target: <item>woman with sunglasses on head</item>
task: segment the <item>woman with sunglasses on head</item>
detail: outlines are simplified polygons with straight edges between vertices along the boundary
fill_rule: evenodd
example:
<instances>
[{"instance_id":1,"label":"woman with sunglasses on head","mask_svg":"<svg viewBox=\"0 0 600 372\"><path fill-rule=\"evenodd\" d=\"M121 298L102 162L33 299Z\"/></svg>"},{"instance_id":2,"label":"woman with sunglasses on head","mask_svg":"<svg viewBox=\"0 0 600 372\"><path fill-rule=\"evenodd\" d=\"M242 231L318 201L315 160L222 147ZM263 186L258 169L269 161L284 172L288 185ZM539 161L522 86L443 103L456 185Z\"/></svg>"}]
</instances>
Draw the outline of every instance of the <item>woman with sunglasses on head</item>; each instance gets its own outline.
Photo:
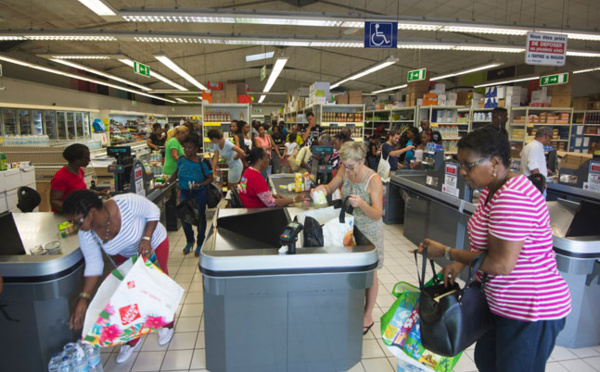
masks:
<instances>
[{"instance_id":1,"label":"woman with sunglasses on head","mask_svg":"<svg viewBox=\"0 0 600 372\"><path fill-rule=\"evenodd\" d=\"M149 257L154 253L163 272L168 275L168 265L169 243L165 228L160 222L160 209L153 203L144 197L131 193L118 195L104 202L93 191L79 190L71 193L63 202L63 214L79 228L78 239L85 263L83 288L70 319L70 329L81 329L89 302L103 272L104 264L101 250L111 257L117 265L137 254ZM139 338L123 345L116 359L117 363L124 363L139 346ZM170 343L174 330L174 321L159 330L158 343L162 346Z\"/></svg>"},{"instance_id":2,"label":"woman with sunglasses on head","mask_svg":"<svg viewBox=\"0 0 600 372\"><path fill-rule=\"evenodd\" d=\"M554 252L549 212L543 196L526 176L512 172L509 167L510 147L507 137L494 129L484 128L469 133L458 142L458 159L461 173L470 187L474 189L484 189L475 212L468 222L467 230L472 251L451 248L426 238L417 251L421 254L426 247L428 258L443 257L455 262L443 268L444 282L454 283L455 279L468 263L483 251L487 252L480 270L488 274L484 289L487 301L495 322L495 327L477 341L474 358L479 371L544 371L548 359L554 347L556 338L565 325L565 318L572 308L568 286L558 271Z\"/></svg>"},{"instance_id":3,"label":"woman with sunglasses on head","mask_svg":"<svg viewBox=\"0 0 600 372\"><path fill-rule=\"evenodd\" d=\"M317 190L323 191L328 195L333 193L338 187L342 186L341 193L343 198L349 197L349 202L354 209L353 214L356 226L375 246L378 252L379 259L377 268L382 269L384 256L382 211L383 188L381 178L371 169L365 163L367 151L366 145L362 142L354 142L350 141L343 144L340 149L339 154L341 166L330 184L318 186L313 192ZM363 336L374 326L373 313L378 291L377 271L375 271L373 287L366 289L365 312L363 322Z\"/></svg>"}]
</instances>

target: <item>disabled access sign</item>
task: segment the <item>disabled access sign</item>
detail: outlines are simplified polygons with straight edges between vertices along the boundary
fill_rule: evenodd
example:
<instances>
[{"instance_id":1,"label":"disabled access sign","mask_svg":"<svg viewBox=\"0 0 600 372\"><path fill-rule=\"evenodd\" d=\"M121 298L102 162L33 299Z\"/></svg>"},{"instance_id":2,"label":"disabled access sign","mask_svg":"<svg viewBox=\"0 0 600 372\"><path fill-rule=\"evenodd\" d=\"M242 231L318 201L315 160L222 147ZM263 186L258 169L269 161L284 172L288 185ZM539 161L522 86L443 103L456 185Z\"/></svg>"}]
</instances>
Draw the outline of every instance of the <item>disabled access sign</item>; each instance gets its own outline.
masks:
<instances>
[{"instance_id":1,"label":"disabled access sign","mask_svg":"<svg viewBox=\"0 0 600 372\"><path fill-rule=\"evenodd\" d=\"M398 22L384 22L372 21L370 22L365 22L365 26L364 35L365 35L364 44L364 48L397 48L398 28Z\"/></svg>"}]
</instances>

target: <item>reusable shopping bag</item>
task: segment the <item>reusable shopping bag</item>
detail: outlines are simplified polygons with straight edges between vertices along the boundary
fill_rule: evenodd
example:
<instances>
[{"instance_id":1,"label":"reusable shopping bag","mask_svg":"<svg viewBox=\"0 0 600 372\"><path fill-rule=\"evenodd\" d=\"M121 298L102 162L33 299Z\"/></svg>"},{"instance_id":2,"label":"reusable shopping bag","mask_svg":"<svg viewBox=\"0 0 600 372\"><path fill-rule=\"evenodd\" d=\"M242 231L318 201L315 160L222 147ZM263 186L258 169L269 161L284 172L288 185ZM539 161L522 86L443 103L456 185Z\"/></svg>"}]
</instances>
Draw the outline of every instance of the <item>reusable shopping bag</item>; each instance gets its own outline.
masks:
<instances>
[{"instance_id":1,"label":"reusable shopping bag","mask_svg":"<svg viewBox=\"0 0 600 372\"><path fill-rule=\"evenodd\" d=\"M424 348L421 342L421 325L419 315L419 300L421 292L417 287L405 282L399 282L394 286L392 294L397 298L390 308L381 318L381 328L382 338L387 347L398 359L398 365L409 365L413 371L442 372L451 372L460 357L460 353L453 357L445 357L434 353ZM426 286L432 285L431 281Z\"/></svg>"},{"instance_id":2,"label":"reusable shopping bag","mask_svg":"<svg viewBox=\"0 0 600 372\"><path fill-rule=\"evenodd\" d=\"M323 235L323 246L349 247L355 245L354 236L354 217L346 211L348 207L348 196L343 201L341 208L336 209L332 206L330 207L317 209L302 213L297 216L298 222L304 225L306 217L311 217L322 225ZM301 246L305 245L303 240Z\"/></svg>"},{"instance_id":3,"label":"reusable shopping bag","mask_svg":"<svg viewBox=\"0 0 600 372\"><path fill-rule=\"evenodd\" d=\"M215 182L211 182L211 183L207 185L207 204L206 202L208 208L215 208L219 203L223 195L221 190ZM211 168L210 162L208 160L204 159L201 164L200 168L204 178L206 179L206 175L202 166L202 163L206 163L210 170Z\"/></svg>"},{"instance_id":4,"label":"reusable shopping bag","mask_svg":"<svg viewBox=\"0 0 600 372\"><path fill-rule=\"evenodd\" d=\"M478 270L482 263L486 253L481 254L469 263L469 274L465 285L462 289L455 283L454 287L445 288L443 283L435 273L434 262L430 260L436 282L434 286L428 286L424 284L427 258L427 251L425 248L423 255L422 274L418 276L421 290L420 306L421 324L421 339L424 346L428 349L445 356L453 356L458 354L474 343L492 328L494 323L483 289L487 277L484 273L483 283L475 280L474 275ZM417 261L417 253L415 252L415 264Z\"/></svg>"},{"instance_id":5,"label":"reusable shopping bag","mask_svg":"<svg viewBox=\"0 0 600 372\"><path fill-rule=\"evenodd\" d=\"M125 343L172 322L176 311L185 290L161 270L153 260L135 255L111 272L102 283L87 310L82 333L82 341L98 347L110 347Z\"/></svg>"},{"instance_id":6,"label":"reusable shopping bag","mask_svg":"<svg viewBox=\"0 0 600 372\"><path fill-rule=\"evenodd\" d=\"M380 160L379 160L377 168L377 174L382 178L389 178L390 174L391 166L389 162L389 155L387 159L384 159L383 154L381 154Z\"/></svg>"}]
</instances>

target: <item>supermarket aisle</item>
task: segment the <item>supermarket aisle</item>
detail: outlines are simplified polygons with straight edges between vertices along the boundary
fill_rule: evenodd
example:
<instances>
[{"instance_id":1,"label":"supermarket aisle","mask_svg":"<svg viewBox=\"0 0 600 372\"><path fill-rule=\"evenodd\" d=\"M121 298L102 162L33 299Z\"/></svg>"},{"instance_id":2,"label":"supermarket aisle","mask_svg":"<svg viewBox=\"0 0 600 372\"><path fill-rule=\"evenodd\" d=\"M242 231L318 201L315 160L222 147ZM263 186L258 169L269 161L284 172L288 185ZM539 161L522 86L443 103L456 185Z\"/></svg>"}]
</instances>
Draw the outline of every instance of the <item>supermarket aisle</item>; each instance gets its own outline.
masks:
<instances>
[{"instance_id":1,"label":"supermarket aisle","mask_svg":"<svg viewBox=\"0 0 600 372\"><path fill-rule=\"evenodd\" d=\"M171 253L169 261L169 271L178 283L186 290L183 302L178 312L178 320L174 337L170 344L164 347L159 347L155 333L144 337L140 351L134 354L127 363L120 365L115 363L116 352L111 349L103 349L102 355L105 372L136 371L205 371L205 355L202 288L201 275L198 270L197 259L192 255L183 256L182 250L185 245L185 239L182 231L168 234L171 244ZM417 282L413 256L408 251L415 247L402 236L402 225L384 226L385 236L385 265L379 274L380 290L373 318L378 318L393 304L394 298L390 293L395 283L399 281ZM593 348L574 349L556 348L547 367L547 372L587 372L600 371L600 345ZM395 358L388 352L379 335L379 321L365 337L362 362L349 371L352 372L395 372ZM473 350L471 349L464 354L455 368L456 372L476 371L473 359Z\"/></svg>"}]
</instances>

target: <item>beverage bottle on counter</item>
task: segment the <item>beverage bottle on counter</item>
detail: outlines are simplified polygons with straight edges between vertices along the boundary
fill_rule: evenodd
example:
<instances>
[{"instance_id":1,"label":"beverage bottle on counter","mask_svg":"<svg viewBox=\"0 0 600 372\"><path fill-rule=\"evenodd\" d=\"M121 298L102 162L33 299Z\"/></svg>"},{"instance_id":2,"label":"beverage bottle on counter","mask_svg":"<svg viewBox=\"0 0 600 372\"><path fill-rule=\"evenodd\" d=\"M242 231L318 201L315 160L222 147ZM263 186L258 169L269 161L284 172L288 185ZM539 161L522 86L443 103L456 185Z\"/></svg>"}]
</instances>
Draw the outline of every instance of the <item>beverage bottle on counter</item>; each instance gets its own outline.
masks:
<instances>
[{"instance_id":1,"label":"beverage bottle on counter","mask_svg":"<svg viewBox=\"0 0 600 372\"><path fill-rule=\"evenodd\" d=\"M88 363L88 372L103 372L103 369L101 361L100 349L95 347L91 345L86 345L84 349L87 357Z\"/></svg>"},{"instance_id":2,"label":"beverage bottle on counter","mask_svg":"<svg viewBox=\"0 0 600 372\"><path fill-rule=\"evenodd\" d=\"M59 372L74 372L69 356L64 355L66 356L63 356L59 367Z\"/></svg>"},{"instance_id":3,"label":"beverage bottle on counter","mask_svg":"<svg viewBox=\"0 0 600 372\"><path fill-rule=\"evenodd\" d=\"M58 372L60 371L60 367L62 360L61 354L59 353L53 353L52 356L48 366L48 371L51 372Z\"/></svg>"}]
</instances>

